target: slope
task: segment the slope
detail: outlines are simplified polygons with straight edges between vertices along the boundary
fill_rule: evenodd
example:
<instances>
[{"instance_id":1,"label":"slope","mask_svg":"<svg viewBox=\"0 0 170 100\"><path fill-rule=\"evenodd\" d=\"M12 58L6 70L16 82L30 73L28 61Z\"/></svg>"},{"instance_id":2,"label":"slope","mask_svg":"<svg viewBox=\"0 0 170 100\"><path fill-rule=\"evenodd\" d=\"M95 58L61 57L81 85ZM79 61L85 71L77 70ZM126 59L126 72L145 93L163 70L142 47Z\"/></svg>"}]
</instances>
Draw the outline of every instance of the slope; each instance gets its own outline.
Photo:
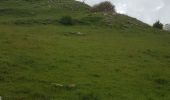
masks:
<instances>
[{"instance_id":1,"label":"slope","mask_svg":"<svg viewBox=\"0 0 170 100\"><path fill-rule=\"evenodd\" d=\"M52 9L39 7L33 10L32 6L41 0L32 0L30 3L25 0L0 0L1 9L10 9L8 13L1 12L0 21L0 95L3 100L169 100L170 98L170 52L170 33L161 30L153 29L149 26L133 18L123 15L118 14L111 16L109 15L105 16L99 13L95 14L89 12L85 10L73 12L66 8L63 12L56 8ZM73 17L77 22L75 25L67 26L59 24L57 20L64 15L68 15ZM17 11L11 12L11 9L17 10L40 12L35 15L28 15L20 16L24 13ZM47 19L54 21L55 22L49 23L43 22ZM14 1L19 2L22 6L15 5ZM71 34L79 32L84 34L83 35L77 34ZM63 13L54 13L54 11Z\"/></svg>"}]
</instances>

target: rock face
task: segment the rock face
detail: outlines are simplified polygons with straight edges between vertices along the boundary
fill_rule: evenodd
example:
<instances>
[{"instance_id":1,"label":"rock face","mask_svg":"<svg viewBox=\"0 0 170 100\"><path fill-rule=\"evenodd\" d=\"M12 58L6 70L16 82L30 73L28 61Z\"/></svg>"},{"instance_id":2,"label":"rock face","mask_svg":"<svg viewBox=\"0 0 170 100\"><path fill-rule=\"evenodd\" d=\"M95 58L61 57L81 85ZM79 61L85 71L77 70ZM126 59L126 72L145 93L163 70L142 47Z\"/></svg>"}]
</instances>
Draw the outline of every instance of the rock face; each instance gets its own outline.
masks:
<instances>
[{"instance_id":1,"label":"rock face","mask_svg":"<svg viewBox=\"0 0 170 100\"><path fill-rule=\"evenodd\" d=\"M164 30L170 31L170 24L167 24L164 26Z\"/></svg>"}]
</instances>

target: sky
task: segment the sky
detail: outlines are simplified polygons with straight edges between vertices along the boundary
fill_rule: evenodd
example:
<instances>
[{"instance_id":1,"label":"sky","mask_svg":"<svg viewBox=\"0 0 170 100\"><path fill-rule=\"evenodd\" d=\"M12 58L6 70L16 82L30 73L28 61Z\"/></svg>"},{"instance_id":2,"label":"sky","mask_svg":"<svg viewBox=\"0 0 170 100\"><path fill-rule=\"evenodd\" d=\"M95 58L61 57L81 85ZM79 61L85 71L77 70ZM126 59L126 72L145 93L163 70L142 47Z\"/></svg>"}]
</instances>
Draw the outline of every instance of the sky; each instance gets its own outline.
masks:
<instances>
[{"instance_id":1,"label":"sky","mask_svg":"<svg viewBox=\"0 0 170 100\"><path fill-rule=\"evenodd\" d=\"M111 1L116 7L117 12L119 13L126 14L130 16L134 17L142 21L151 25L158 20L160 20L163 24L167 24L170 23L170 0L107 0L107 1ZM86 0L86 3L90 5L93 5L103 1L105 1L106 0ZM82 0L78 0L80 1Z\"/></svg>"}]
</instances>

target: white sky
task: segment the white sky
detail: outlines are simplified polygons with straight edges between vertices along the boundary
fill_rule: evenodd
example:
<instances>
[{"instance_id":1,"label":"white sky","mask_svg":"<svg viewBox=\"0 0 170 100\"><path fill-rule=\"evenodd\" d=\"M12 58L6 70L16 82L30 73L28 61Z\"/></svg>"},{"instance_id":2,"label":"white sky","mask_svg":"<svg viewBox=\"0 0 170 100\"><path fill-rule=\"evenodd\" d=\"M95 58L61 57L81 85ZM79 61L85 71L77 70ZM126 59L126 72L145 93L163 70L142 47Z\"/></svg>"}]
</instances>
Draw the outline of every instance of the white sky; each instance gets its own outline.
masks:
<instances>
[{"instance_id":1,"label":"white sky","mask_svg":"<svg viewBox=\"0 0 170 100\"><path fill-rule=\"evenodd\" d=\"M170 0L107 0L107 1L111 1L116 7L117 12L129 15L130 16L131 16L143 21L144 22L149 24L153 24L155 21L159 20L163 23L165 24L170 23ZM106 1L105 0L86 0L86 3L90 5L93 5L102 1ZM80 1L82 0L78 0Z\"/></svg>"}]
</instances>

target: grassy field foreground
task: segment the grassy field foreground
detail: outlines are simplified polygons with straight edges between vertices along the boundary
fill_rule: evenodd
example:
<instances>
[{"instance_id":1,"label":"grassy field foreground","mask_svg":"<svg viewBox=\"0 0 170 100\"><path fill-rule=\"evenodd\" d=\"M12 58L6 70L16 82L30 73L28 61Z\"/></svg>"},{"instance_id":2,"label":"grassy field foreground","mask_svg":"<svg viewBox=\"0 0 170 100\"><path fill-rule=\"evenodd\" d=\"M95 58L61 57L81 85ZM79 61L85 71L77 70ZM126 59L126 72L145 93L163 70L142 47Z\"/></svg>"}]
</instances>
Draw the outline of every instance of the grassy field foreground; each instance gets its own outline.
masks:
<instances>
[{"instance_id":1,"label":"grassy field foreground","mask_svg":"<svg viewBox=\"0 0 170 100\"><path fill-rule=\"evenodd\" d=\"M149 26L135 19L124 15L116 14L112 16L104 16L100 13L94 14L87 11L88 6L78 2L79 7L79 11L73 12L68 8L61 9L53 3L49 4L46 0L0 0L0 95L3 100L170 100L170 33L152 28ZM72 26L62 25L59 21L61 17L67 15L72 16L76 23ZM72 0L72 6L75 7L76 3Z\"/></svg>"},{"instance_id":2,"label":"grassy field foreground","mask_svg":"<svg viewBox=\"0 0 170 100\"><path fill-rule=\"evenodd\" d=\"M130 31L122 31L104 27L70 26L71 27L47 25L49 26L31 26L27 27L23 26L11 26L1 25L0 36L0 46L1 44L0 53L0 93L4 100L27 100L169 100L170 98L170 69L170 46L169 48L170 40L170 34L166 33L144 31L135 33ZM77 35L67 34L69 32L77 32L79 31L86 34L82 36ZM55 84L63 84L65 87L59 87ZM67 86L75 84L73 88Z\"/></svg>"}]
</instances>

